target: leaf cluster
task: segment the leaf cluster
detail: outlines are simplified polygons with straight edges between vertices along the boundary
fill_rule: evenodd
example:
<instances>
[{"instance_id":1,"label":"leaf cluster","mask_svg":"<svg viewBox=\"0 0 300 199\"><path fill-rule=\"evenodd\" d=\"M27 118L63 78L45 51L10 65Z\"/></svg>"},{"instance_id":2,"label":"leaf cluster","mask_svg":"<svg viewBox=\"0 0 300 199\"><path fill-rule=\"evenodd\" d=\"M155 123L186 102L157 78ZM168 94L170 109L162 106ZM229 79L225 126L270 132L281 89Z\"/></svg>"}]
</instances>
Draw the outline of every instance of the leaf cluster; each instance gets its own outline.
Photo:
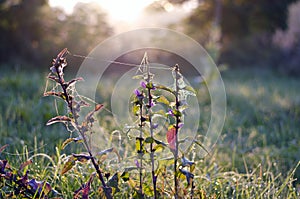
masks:
<instances>
[{"instance_id":1,"label":"leaf cluster","mask_svg":"<svg viewBox=\"0 0 300 199\"><path fill-rule=\"evenodd\" d=\"M32 165L32 160L28 160L20 164L19 168L15 168L11 167L6 159L0 159L0 185L1 189L0 196L2 198L14 198L18 197L27 198L41 198L46 199L54 196L58 194L51 186L49 182L44 181L40 181L34 178L29 177L30 170L28 168L31 163ZM0 148L0 155L5 148L9 145L5 145Z\"/></svg>"}]
</instances>

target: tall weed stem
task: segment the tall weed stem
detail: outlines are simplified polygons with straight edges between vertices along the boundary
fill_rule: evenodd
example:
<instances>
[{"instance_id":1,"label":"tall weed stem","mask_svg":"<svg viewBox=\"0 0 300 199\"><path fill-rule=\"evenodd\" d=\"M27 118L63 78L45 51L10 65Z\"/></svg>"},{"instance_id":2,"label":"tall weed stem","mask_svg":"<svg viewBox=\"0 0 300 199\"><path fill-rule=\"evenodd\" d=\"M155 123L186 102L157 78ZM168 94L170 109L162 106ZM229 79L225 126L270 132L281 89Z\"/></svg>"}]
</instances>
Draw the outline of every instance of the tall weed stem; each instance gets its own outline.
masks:
<instances>
[{"instance_id":1,"label":"tall weed stem","mask_svg":"<svg viewBox=\"0 0 300 199\"><path fill-rule=\"evenodd\" d=\"M177 168L178 154L179 149L178 134L179 130L180 116L179 114L175 114L176 123L175 124L175 142L174 161L174 180L175 196L174 194L175 199L178 199L178 177L177 179L178 172ZM179 67L176 63L174 70L176 75L175 76L175 104L176 112L179 113L179 108L180 104L179 99L179 87L178 83L179 75Z\"/></svg>"},{"instance_id":2,"label":"tall weed stem","mask_svg":"<svg viewBox=\"0 0 300 199\"><path fill-rule=\"evenodd\" d=\"M112 197L111 193L111 189L107 186L101 171L93 155L85 133L80 129L82 129L79 123L78 122L78 113L73 107L73 103L74 97L69 93L67 89L69 84L65 82L63 75L64 75L63 70L63 68L67 65L66 58L68 51L66 48L59 53L57 57L53 62L52 71L57 77L57 82L60 86L63 92L63 98L67 104L69 110L71 114L71 120L72 118L74 123L73 127L77 130L83 141L83 144L87 151L89 155L89 157L97 173L98 177L102 184L106 198L111 199Z\"/></svg>"}]
</instances>

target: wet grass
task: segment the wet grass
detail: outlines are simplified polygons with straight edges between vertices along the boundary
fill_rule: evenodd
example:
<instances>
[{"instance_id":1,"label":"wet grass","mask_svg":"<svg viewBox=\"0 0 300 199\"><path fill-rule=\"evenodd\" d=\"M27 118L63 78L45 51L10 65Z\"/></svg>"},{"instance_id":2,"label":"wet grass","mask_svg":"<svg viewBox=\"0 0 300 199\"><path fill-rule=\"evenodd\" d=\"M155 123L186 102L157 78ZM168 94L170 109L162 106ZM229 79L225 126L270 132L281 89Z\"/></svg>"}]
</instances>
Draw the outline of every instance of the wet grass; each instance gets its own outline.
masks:
<instances>
[{"instance_id":1,"label":"wet grass","mask_svg":"<svg viewBox=\"0 0 300 199\"><path fill-rule=\"evenodd\" d=\"M199 196L210 198L295 198L299 197L300 181L294 178L300 178L300 169L295 167L299 164L300 150L300 79L287 77L270 71L254 69L240 70L223 70L222 77L226 87L227 99L227 115L225 125L221 136L212 154L197 163L195 174L196 184ZM61 163L68 152L60 150L61 141L70 136L62 125L45 126L46 122L56 114L53 108L53 99L42 97L45 85L45 74L7 71L0 74L0 145L9 144L9 146L1 156L7 158L12 166L16 165L33 156L34 163L31 167L31 174L37 178L51 182L53 187L66 197L71 197L73 191L82 184L81 177L86 178L83 168L79 167L66 176L59 176L58 172L61 167ZM114 124L109 116L105 116L103 120L104 128L109 131L115 129ZM103 100L107 98L107 90L100 88L99 94ZM204 109L210 106L208 97L202 97ZM97 185L93 185L95 190Z\"/></svg>"}]
</instances>

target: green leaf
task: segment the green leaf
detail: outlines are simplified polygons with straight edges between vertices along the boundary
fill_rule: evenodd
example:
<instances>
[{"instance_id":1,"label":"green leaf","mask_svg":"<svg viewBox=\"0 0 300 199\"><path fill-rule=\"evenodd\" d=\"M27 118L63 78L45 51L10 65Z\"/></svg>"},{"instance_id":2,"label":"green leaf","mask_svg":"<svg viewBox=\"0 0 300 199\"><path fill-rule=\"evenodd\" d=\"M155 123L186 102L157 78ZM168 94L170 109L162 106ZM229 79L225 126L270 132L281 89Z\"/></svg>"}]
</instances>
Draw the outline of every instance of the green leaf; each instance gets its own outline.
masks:
<instances>
[{"instance_id":1,"label":"green leaf","mask_svg":"<svg viewBox=\"0 0 300 199\"><path fill-rule=\"evenodd\" d=\"M70 156L69 158L64 165L62 171L61 170L61 175L65 174L67 172L72 169L75 165L76 161L76 158L74 156Z\"/></svg>"},{"instance_id":2,"label":"green leaf","mask_svg":"<svg viewBox=\"0 0 300 199\"><path fill-rule=\"evenodd\" d=\"M143 191L145 195L149 197L153 197L154 196L153 189L152 187L146 184L146 185L143 186Z\"/></svg>"},{"instance_id":3,"label":"green leaf","mask_svg":"<svg viewBox=\"0 0 300 199\"><path fill-rule=\"evenodd\" d=\"M148 82L150 83L147 83L146 88L151 89L153 89L155 87L153 83L152 82Z\"/></svg>"},{"instance_id":4,"label":"green leaf","mask_svg":"<svg viewBox=\"0 0 300 199\"><path fill-rule=\"evenodd\" d=\"M186 85L183 89L190 92L189 93L189 94L195 96L196 96L196 92L193 87L192 87L188 85Z\"/></svg>"},{"instance_id":5,"label":"green leaf","mask_svg":"<svg viewBox=\"0 0 300 199\"><path fill-rule=\"evenodd\" d=\"M160 117L165 118L165 116L166 114L164 110L160 110L153 112L152 115L153 113L152 118L156 118Z\"/></svg>"},{"instance_id":6,"label":"green leaf","mask_svg":"<svg viewBox=\"0 0 300 199\"><path fill-rule=\"evenodd\" d=\"M153 147L153 152L159 152L164 150L165 148L166 147L160 144L156 145Z\"/></svg>"},{"instance_id":7,"label":"green leaf","mask_svg":"<svg viewBox=\"0 0 300 199\"><path fill-rule=\"evenodd\" d=\"M153 143L154 142L154 138L152 137L147 137L145 140L146 143Z\"/></svg>"},{"instance_id":8,"label":"green leaf","mask_svg":"<svg viewBox=\"0 0 300 199\"><path fill-rule=\"evenodd\" d=\"M132 108L132 113L136 116L138 116L140 107L138 105L134 104Z\"/></svg>"},{"instance_id":9,"label":"green leaf","mask_svg":"<svg viewBox=\"0 0 300 199\"><path fill-rule=\"evenodd\" d=\"M120 176L123 181L126 182L130 179L130 177L129 172L125 171L120 175L122 176Z\"/></svg>"},{"instance_id":10,"label":"green leaf","mask_svg":"<svg viewBox=\"0 0 300 199\"><path fill-rule=\"evenodd\" d=\"M63 150L67 145L75 140L75 138L69 138L67 139L63 142L63 143L61 147L62 147Z\"/></svg>"},{"instance_id":11,"label":"green leaf","mask_svg":"<svg viewBox=\"0 0 300 199\"><path fill-rule=\"evenodd\" d=\"M170 158L165 158L158 161L160 166L169 166L174 164L174 157L168 157Z\"/></svg>"},{"instance_id":12,"label":"green leaf","mask_svg":"<svg viewBox=\"0 0 300 199\"><path fill-rule=\"evenodd\" d=\"M169 106L170 102L169 101L165 96L161 95L156 101L157 103L161 103L166 105Z\"/></svg>"},{"instance_id":13,"label":"green leaf","mask_svg":"<svg viewBox=\"0 0 300 199\"><path fill-rule=\"evenodd\" d=\"M174 116L178 116L178 117L182 116L182 114L179 110L173 109L172 111L174 115Z\"/></svg>"},{"instance_id":14,"label":"green leaf","mask_svg":"<svg viewBox=\"0 0 300 199\"><path fill-rule=\"evenodd\" d=\"M144 146L144 139L139 137L136 137L136 146L135 144L137 153L144 154L146 153L146 150Z\"/></svg>"},{"instance_id":15,"label":"green leaf","mask_svg":"<svg viewBox=\"0 0 300 199\"><path fill-rule=\"evenodd\" d=\"M156 88L159 89L167 91L175 95L175 91L172 90L172 89L162 85L156 85Z\"/></svg>"},{"instance_id":16,"label":"green leaf","mask_svg":"<svg viewBox=\"0 0 300 199\"><path fill-rule=\"evenodd\" d=\"M131 78L133 79L143 79L145 77L142 75L136 75Z\"/></svg>"}]
</instances>

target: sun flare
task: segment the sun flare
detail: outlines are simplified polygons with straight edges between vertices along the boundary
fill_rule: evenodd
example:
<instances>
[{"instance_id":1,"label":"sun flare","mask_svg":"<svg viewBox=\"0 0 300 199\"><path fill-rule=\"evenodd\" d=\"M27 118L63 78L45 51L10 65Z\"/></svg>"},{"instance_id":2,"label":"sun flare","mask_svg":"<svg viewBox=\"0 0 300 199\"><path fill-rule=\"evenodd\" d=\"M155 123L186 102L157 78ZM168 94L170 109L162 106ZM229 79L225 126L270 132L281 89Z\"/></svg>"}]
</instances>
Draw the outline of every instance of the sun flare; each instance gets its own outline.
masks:
<instances>
[{"instance_id":1,"label":"sun flare","mask_svg":"<svg viewBox=\"0 0 300 199\"><path fill-rule=\"evenodd\" d=\"M103 6L107 11L109 14L113 19L128 22L133 22L138 18L145 7L146 6L152 2L151 0L131 0L125 1L115 0L111 0L109 1L105 1L105 5L104 3ZM103 1L98 1L101 2Z\"/></svg>"},{"instance_id":2,"label":"sun flare","mask_svg":"<svg viewBox=\"0 0 300 199\"><path fill-rule=\"evenodd\" d=\"M110 18L115 21L119 21L127 23L133 23L140 15L144 8L155 0L129 0L125 1L121 0L93 0L95 1L87 0L64 0L63 4L61 0L49 0L50 5L54 7L59 7L63 8L66 12L71 13L74 6L79 2L95 2L99 4L107 13Z\"/></svg>"}]
</instances>

